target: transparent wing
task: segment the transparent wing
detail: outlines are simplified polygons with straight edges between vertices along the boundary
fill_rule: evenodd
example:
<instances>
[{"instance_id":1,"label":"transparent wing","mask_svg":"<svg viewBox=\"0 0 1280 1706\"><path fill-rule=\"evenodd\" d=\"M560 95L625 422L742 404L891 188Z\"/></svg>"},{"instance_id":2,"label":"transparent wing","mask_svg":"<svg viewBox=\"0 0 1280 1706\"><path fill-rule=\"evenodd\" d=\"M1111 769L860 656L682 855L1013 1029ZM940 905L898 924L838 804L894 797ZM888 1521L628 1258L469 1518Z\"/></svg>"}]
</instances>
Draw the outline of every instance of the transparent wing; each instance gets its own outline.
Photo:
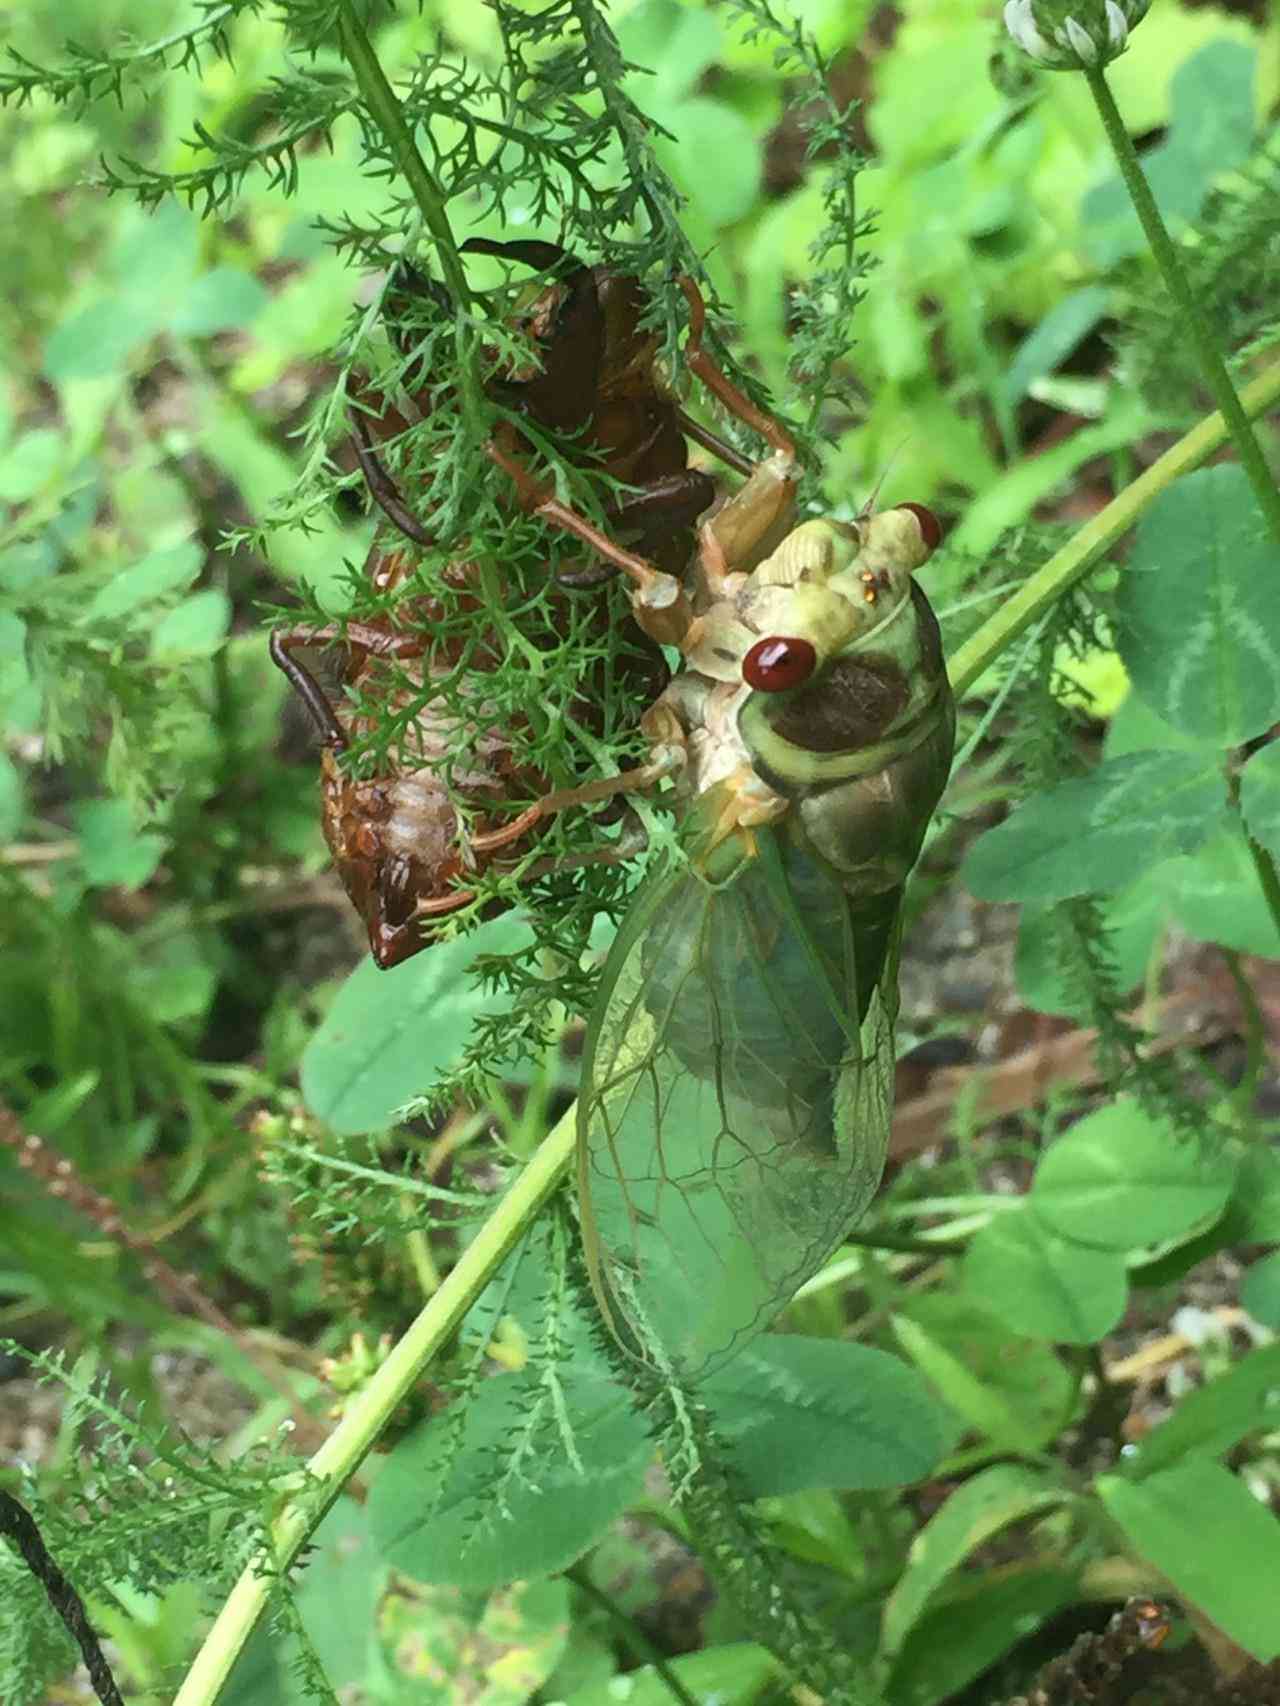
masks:
<instances>
[{"instance_id":1,"label":"transparent wing","mask_svg":"<svg viewBox=\"0 0 1280 1706\"><path fill-rule=\"evenodd\" d=\"M712 887L691 870L653 878L632 909L607 962L602 998L588 1034L579 1117L580 1190L588 1260L598 1297L615 1335L639 1355L654 1341L683 1373L695 1375L761 1331L864 1211L881 1178L889 1130L893 1064L892 1003L877 986L895 933L898 892L859 905L787 838L757 832L763 856L748 860L728 885Z\"/></svg>"}]
</instances>

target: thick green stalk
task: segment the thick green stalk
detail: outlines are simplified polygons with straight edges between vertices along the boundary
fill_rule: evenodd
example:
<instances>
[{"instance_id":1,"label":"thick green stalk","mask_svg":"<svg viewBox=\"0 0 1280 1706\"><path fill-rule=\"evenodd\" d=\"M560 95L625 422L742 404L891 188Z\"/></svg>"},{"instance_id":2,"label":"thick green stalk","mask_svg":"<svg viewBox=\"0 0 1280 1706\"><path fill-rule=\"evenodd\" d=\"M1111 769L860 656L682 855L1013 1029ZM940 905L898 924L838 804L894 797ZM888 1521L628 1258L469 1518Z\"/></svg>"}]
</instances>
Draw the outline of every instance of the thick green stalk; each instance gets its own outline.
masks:
<instances>
[{"instance_id":1,"label":"thick green stalk","mask_svg":"<svg viewBox=\"0 0 1280 1706\"><path fill-rule=\"evenodd\" d=\"M473 298L445 210L443 193L418 150L398 100L378 60L368 36L350 1L341 0L338 16L341 49L350 64L366 107L380 128L411 191L435 243L438 262L455 303L465 307Z\"/></svg>"},{"instance_id":2,"label":"thick green stalk","mask_svg":"<svg viewBox=\"0 0 1280 1706\"><path fill-rule=\"evenodd\" d=\"M1154 258L1167 287L1184 316L1187 331L1197 352L1202 376L1226 424L1226 428L1276 542L1280 545L1280 493L1227 371L1211 329L1182 267L1101 67L1091 67L1084 72L1117 163Z\"/></svg>"},{"instance_id":3,"label":"thick green stalk","mask_svg":"<svg viewBox=\"0 0 1280 1706\"><path fill-rule=\"evenodd\" d=\"M174 1700L174 1706L211 1706L267 1605L274 1583L288 1572L305 1543L427 1365L455 1331L495 1271L523 1235L567 1173L573 1151L576 1112L572 1107L547 1137L500 1204L385 1361L349 1406L336 1430L307 1464L309 1479L291 1499L272 1525L268 1575L253 1564L244 1572L227 1599Z\"/></svg>"},{"instance_id":4,"label":"thick green stalk","mask_svg":"<svg viewBox=\"0 0 1280 1706\"><path fill-rule=\"evenodd\" d=\"M991 663L1077 580L1087 573L1129 530L1160 493L1182 475L1201 465L1229 437L1229 428L1220 412L1202 420L1060 549L955 652L949 662L949 676L957 697L966 692ZM1274 363L1243 391L1236 403L1245 417L1257 416L1280 398L1280 362Z\"/></svg>"}]
</instances>

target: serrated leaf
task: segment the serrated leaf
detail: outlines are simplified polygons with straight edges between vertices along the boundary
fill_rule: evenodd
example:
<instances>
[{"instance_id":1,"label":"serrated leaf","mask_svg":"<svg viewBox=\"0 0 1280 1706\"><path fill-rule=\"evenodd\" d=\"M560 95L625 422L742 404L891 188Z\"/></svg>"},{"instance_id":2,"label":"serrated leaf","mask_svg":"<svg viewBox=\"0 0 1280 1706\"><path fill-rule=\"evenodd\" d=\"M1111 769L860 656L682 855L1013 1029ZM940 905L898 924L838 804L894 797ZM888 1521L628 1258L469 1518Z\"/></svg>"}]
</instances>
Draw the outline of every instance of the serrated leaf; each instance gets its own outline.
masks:
<instances>
[{"instance_id":1,"label":"serrated leaf","mask_svg":"<svg viewBox=\"0 0 1280 1706\"><path fill-rule=\"evenodd\" d=\"M405 1436L384 1462L368 1500L372 1531L384 1561L418 1580L486 1591L515 1580L560 1571L581 1555L640 1492L651 1453L644 1426L623 1388L587 1370L577 1370L567 1383L576 1466L570 1459L550 1405L544 1402L536 1421L529 1415L535 1396L525 1376L502 1376L484 1382L469 1400L460 1449L455 1442L456 1417L441 1416ZM442 1476L445 1480L438 1501L434 1494Z\"/></svg>"},{"instance_id":2,"label":"serrated leaf","mask_svg":"<svg viewBox=\"0 0 1280 1706\"><path fill-rule=\"evenodd\" d=\"M1180 1596L1259 1662L1266 1663L1280 1655L1280 1620L1276 1614L1276 1595L1280 1574L1280 1521L1219 1463L1197 1457L1135 1483L1121 1476L1100 1476L1095 1485L1106 1510L1125 1532L1133 1548L1167 1578Z\"/></svg>"},{"instance_id":3,"label":"serrated leaf","mask_svg":"<svg viewBox=\"0 0 1280 1706\"><path fill-rule=\"evenodd\" d=\"M1026 1335L1056 1343L1091 1344L1103 1338L1122 1318L1128 1293L1124 1258L1114 1252L1088 1247L1054 1233L1025 1205L1021 1212L1000 1213L972 1239L962 1267L963 1284L970 1294L989 1307L995 1303L1012 1328Z\"/></svg>"},{"instance_id":4,"label":"serrated leaf","mask_svg":"<svg viewBox=\"0 0 1280 1706\"><path fill-rule=\"evenodd\" d=\"M1252 1434L1274 1430L1280 1422L1280 1344L1254 1349L1226 1371L1199 1388L1183 1394L1173 1412L1154 1427L1126 1457L1123 1471L1135 1480L1172 1467L1182 1459L1220 1457Z\"/></svg>"},{"instance_id":5,"label":"serrated leaf","mask_svg":"<svg viewBox=\"0 0 1280 1706\"><path fill-rule=\"evenodd\" d=\"M887 1656L896 1653L932 1595L977 1547L1011 1523L1059 1505L1069 1495L1041 1473L1016 1465L999 1465L983 1471L957 1489L912 1540L906 1569L884 1607L883 1644Z\"/></svg>"},{"instance_id":6,"label":"serrated leaf","mask_svg":"<svg viewBox=\"0 0 1280 1706\"><path fill-rule=\"evenodd\" d=\"M494 920L452 942L434 944L401 965L383 972L367 957L349 977L305 1051L301 1063L301 1087L310 1109L340 1134L356 1134L386 1128L398 1108L426 1089L461 1057L474 1020L480 1013L499 1011L510 1002L508 995L484 992L466 973L479 954L513 954L530 939L530 926L511 916Z\"/></svg>"},{"instance_id":7,"label":"serrated leaf","mask_svg":"<svg viewBox=\"0 0 1280 1706\"><path fill-rule=\"evenodd\" d=\"M1088 777L1068 781L1023 803L1006 822L981 837L964 862L961 876L977 897L992 900L1053 901L1089 893L1112 894L1146 873L1155 861L1194 851L1225 818L1225 786L1218 767L1203 754L1151 751L1104 762Z\"/></svg>"},{"instance_id":8,"label":"serrated leaf","mask_svg":"<svg viewBox=\"0 0 1280 1706\"><path fill-rule=\"evenodd\" d=\"M1240 807L1249 835L1276 859L1280 859L1280 741L1274 741L1252 755L1240 773Z\"/></svg>"},{"instance_id":9,"label":"serrated leaf","mask_svg":"<svg viewBox=\"0 0 1280 1706\"><path fill-rule=\"evenodd\" d=\"M719 1433L730 1443L733 1460L753 1498L818 1488L865 1489L904 1485L926 1476L954 1445L959 1430L954 1417L939 1404L920 1375L900 1359L867 1347L836 1340L766 1334L707 1377L703 1387Z\"/></svg>"},{"instance_id":10,"label":"serrated leaf","mask_svg":"<svg viewBox=\"0 0 1280 1706\"><path fill-rule=\"evenodd\" d=\"M1176 729L1224 748L1258 735L1280 717L1280 601L1274 594L1280 575L1280 548L1272 538L1242 469L1225 463L1186 475L1162 493L1139 523L1132 554L1117 588L1117 645L1137 692Z\"/></svg>"},{"instance_id":11,"label":"serrated leaf","mask_svg":"<svg viewBox=\"0 0 1280 1706\"><path fill-rule=\"evenodd\" d=\"M1050 1147L1038 1164L1029 1198L1039 1219L1061 1235L1085 1245L1122 1252L1138 1250L1186 1235L1221 1213L1232 1192L1236 1164L1226 1155L1205 1154L1146 1113L1135 1101L1119 1100L1086 1116Z\"/></svg>"}]
</instances>

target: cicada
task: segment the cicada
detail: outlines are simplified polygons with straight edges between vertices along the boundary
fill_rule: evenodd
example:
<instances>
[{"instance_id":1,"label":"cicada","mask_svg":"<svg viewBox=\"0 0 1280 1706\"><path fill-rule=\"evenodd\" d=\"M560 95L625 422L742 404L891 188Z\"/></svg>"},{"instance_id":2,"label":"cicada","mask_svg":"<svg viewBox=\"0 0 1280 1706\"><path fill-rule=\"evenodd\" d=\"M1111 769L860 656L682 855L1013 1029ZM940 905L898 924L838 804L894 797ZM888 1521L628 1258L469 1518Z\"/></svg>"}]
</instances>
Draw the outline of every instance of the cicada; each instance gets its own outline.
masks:
<instances>
[{"instance_id":1,"label":"cicada","mask_svg":"<svg viewBox=\"0 0 1280 1706\"><path fill-rule=\"evenodd\" d=\"M384 969L400 963L428 944L434 924L476 899L469 882L535 831L539 813L519 809L549 786L521 757L519 728L495 730L483 715L483 674L501 663L501 645L432 634L442 620L441 600L428 587L397 600L389 614L372 621L277 629L271 654L304 700L322 737L322 824L341 879L366 926L373 958ZM489 396L543 432L568 434L567 455L633 488L612 501L607 512L611 536L630 539L665 569L679 574L693 554L695 521L716 496L711 476L688 466L687 432L738 468L744 459L684 413L657 366L657 340L641 324L649 299L635 278L582 264L552 244L474 241L466 246L551 270L558 276L526 298L515 314L541 358L529 371L499 372L489 381ZM372 496L398 532L425 548L433 537L381 463L380 439L409 428L404 415L363 387L353 422L353 444ZM370 716L335 703L294 653L301 647L337 641L345 645L343 685L351 697L408 721L399 758L370 776L352 771L344 755L370 732ZM640 705L651 700L668 676L657 646L637 631L618 665ZM409 554L377 544L364 567L370 587L385 598L410 588L418 571ZM477 718L467 728L432 695L431 684L458 668L464 649L476 683ZM460 555L442 570L455 614L469 612L483 625L483 602L469 591L479 567ZM438 299L438 288L406 268L389 293L394 318L423 293ZM509 416L495 426L494 454L517 459L529 447ZM411 364L405 384L417 411L430 417L430 378ZM601 580L598 566L577 562L559 570L559 583L570 588ZM591 728L593 682L586 678L574 716ZM463 745L469 752L446 783L445 759ZM625 838L607 858L635 850ZM459 818L459 801L468 808L469 826ZM568 618L568 591L557 602ZM601 603L598 621L612 620Z\"/></svg>"},{"instance_id":2,"label":"cicada","mask_svg":"<svg viewBox=\"0 0 1280 1706\"><path fill-rule=\"evenodd\" d=\"M795 518L796 453L784 429L752 405L701 349L702 301L686 280L692 312L686 360L723 402L766 435L773 451L701 532L698 575L691 591L622 549L612 559L633 581L633 611L644 630L681 650L683 666L641 721L651 746L649 764L610 782L620 788L652 787L668 776L687 828L681 851L646 876L609 953L585 1040L578 1130L580 1202L588 1269L608 1325L630 1351L696 1375L764 1327L864 1211L881 1179L890 1125L898 939L903 888L950 770L955 725L937 621L914 576L940 537L937 521L922 505L907 504L847 521ZM546 810L601 793L600 785L547 798Z\"/></svg>"}]
</instances>

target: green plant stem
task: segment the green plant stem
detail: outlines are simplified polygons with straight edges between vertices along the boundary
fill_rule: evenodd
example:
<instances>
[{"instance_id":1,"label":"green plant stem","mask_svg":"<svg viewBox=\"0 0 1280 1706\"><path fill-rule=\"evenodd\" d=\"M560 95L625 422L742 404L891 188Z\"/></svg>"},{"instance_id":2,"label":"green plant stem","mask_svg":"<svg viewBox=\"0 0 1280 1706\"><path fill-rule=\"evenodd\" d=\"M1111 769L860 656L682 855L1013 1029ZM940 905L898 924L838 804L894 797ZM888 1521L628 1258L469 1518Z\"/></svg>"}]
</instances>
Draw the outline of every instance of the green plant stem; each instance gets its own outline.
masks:
<instances>
[{"instance_id":1,"label":"green plant stem","mask_svg":"<svg viewBox=\"0 0 1280 1706\"><path fill-rule=\"evenodd\" d=\"M1064 590L1090 570L1129 530L1160 493L1181 476L1201 465L1229 437L1229 429L1220 411L1202 420L1058 551L951 656L948 673L957 696L968 690L1005 648L1059 598ZM1247 418L1258 415L1280 398L1280 361L1269 366L1236 400Z\"/></svg>"},{"instance_id":2,"label":"green plant stem","mask_svg":"<svg viewBox=\"0 0 1280 1706\"><path fill-rule=\"evenodd\" d=\"M270 1555L248 1566L232 1589L174 1700L173 1706L211 1706L267 1605L274 1586L285 1576L308 1539L429 1361L456 1330L497 1267L505 1259L565 1177L573 1152L576 1112L572 1107L552 1130L484 1226L387 1358L349 1407L336 1430L307 1464L307 1482L289 1498L272 1525Z\"/></svg>"},{"instance_id":3,"label":"green plant stem","mask_svg":"<svg viewBox=\"0 0 1280 1706\"><path fill-rule=\"evenodd\" d=\"M1280 545L1280 493L1228 373L1209 324L1188 281L1101 67L1090 67L1084 72L1109 142L1153 256L1170 293L1184 315L1186 327L1198 355L1201 374L1219 410L1275 540Z\"/></svg>"},{"instance_id":4,"label":"green plant stem","mask_svg":"<svg viewBox=\"0 0 1280 1706\"><path fill-rule=\"evenodd\" d=\"M365 104L381 130L410 189L436 245L437 258L452 297L459 306L469 305L473 298L445 210L443 193L419 152L395 94L384 73L367 34L350 1L341 0L338 13L340 46L351 67Z\"/></svg>"}]
</instances>

